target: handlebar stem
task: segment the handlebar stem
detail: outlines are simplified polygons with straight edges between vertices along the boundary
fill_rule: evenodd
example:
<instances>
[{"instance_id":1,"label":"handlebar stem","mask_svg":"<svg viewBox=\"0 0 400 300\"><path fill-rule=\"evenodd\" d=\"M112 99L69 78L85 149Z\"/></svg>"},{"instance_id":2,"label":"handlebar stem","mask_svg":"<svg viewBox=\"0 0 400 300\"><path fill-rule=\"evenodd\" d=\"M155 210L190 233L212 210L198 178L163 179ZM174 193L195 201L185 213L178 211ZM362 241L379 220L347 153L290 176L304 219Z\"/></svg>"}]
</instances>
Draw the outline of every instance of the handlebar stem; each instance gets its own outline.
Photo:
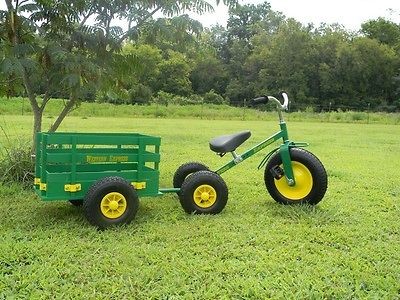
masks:
<instances>
[{"instance_id":1,"label":"handlebar stem","mask_svg":"<svg viewBox=\"0 0 400 300\"><path fill-rule=\"evenodd\" d=\"M282 111L288 109L288 97L286 93L282 93L282 95L284 99L284 104L282 105L280 101L274 97L272 96L268 96L269 101L275 102L276 104L279 117L279 120L281 123L284 122L283 116L282 115Z\"/></svg>"}]
</instances>

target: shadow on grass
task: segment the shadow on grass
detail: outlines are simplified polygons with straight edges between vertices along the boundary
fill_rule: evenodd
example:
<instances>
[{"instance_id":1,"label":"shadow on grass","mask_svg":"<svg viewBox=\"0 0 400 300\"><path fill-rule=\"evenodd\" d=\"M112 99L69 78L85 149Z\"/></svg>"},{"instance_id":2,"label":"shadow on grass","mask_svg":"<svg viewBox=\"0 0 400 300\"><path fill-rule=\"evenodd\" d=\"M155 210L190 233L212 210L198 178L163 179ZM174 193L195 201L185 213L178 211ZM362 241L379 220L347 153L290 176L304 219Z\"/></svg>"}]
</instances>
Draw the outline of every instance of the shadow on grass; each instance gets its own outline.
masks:
<instances>
[{"instance_id":1,"label":"shadow on grass","mask_svg":"<svg viewBox=\"0 0 400 300\"><path fill-rule=\"evenodd\" d=\"M317 223L320 225L326 224L330 224L336 221L336 214L330 210L323 207L319 205L284 205L271 201L267 201L266 205L272 217L282 219L283 221L298 222L300 221L310 223Z\"/></svg>"}]
</instances>

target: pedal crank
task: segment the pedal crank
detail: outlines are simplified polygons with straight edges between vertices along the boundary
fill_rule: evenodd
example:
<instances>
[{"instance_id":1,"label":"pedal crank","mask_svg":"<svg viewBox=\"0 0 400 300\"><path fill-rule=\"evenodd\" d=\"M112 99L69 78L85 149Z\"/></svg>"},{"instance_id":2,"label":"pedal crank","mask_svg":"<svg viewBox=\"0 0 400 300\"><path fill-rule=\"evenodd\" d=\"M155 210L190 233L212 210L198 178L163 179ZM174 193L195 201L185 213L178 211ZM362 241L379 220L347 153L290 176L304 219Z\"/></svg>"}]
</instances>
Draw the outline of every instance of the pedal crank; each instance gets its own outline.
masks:
<instances>
[{"instance_id":1,"label":"pedal crank","mask_svg":"<svg viewBox=\"0 0 400 300\"><path fill-rule=\"evenodd\" d=\"M279 166L278 165L274 166L274 167L270 169L270 171L274 178L277 180L281 179L284 175L284 170Z\"/></svg>"}]
</instances>

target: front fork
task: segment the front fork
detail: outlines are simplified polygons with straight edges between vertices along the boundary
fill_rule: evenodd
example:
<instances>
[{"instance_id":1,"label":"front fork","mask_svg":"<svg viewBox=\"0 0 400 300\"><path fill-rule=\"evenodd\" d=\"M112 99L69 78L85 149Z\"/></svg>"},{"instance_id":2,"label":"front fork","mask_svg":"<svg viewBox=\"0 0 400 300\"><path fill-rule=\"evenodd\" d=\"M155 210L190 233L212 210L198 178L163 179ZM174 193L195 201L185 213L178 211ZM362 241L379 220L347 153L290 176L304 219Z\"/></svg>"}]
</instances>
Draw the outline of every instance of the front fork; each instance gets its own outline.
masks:
<instances>
[{"instance_id":1,"label":"front fork","mask_svg":"<svg viewBox=\"0 0 400 300\"><path fill-rule=\"evenodd\" d=\"M295 181L291 160L290 154L289 150L291 146L292 148L294 143L293 143L289 141L285 141L285 143L280 145L279 150L280 155L282 160L284 174L287 182L289 186L293 186L295 185Z\"/></svg>"},{"instance_id":2,"label":"front fork","mask_svg":"<svg viewBox=\"0 0 400 300\"><path fill-rule=\"evenodd\" d=\"M281 147L275 149L269 153L267 155L262 161L258 167L260 170L264 166L272 155L278 150L282 161L283 169L279 166L274 167L271 171L274 177L278 179L285 176L287 182L289 186L295 186L296 182L295 181L295 176L294 178L292 163L290 155L290 148L299 147L304 147L308 146L308 143L301 142L297 142L297 143L287 140L279 146Z\"/></svg>"}]
</instances>

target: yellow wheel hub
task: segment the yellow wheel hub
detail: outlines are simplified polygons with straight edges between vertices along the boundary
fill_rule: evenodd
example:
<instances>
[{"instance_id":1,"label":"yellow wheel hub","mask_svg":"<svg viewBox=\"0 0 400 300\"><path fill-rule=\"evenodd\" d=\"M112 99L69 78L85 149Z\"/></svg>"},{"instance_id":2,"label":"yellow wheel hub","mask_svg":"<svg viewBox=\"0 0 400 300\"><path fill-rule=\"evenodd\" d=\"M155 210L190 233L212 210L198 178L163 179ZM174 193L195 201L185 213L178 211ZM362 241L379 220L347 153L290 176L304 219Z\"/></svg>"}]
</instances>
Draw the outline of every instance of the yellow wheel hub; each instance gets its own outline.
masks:
<instances>
[{"instance_id":1,"label":"yellow wheel hub","mask_svg":"<svg viewBox=\"0 0 400 300\"><path fill-rule=\"evenodd\" d=\"M106 194L101 201L100 206L102 214L106 217L110 219L115 219L121 217L125 212L127 208L127 202L125 197L121 194L117 192L112 192L107 194Z\"/></svg>"},{"instance_id":2,"label":"yellow wheel hub","mask_svg":"<svg viewBox=\"0 0 400 300\"><path fill-rule=\"evenodd\" d=\"M313 178L311 173L307 167L301 163L296 161L292 161L292 165L295 182L295 186L289 186L287 182L285 177L283 177L278 180L275 179L275 184L277 189L281 195L288 199L293 200L301 200L305 197L311 192L313 185ZM280 168L283 168L282 164Z\"/></svg>"},{"instance_id":3,"label":"yellow wheel hub","mask_svg":"<svg viewBox=\"0 0 400 300\"><path fill-rule=\"evenodd\" d=\"M217 192L212 186L204 184L196 188L193 194L193 199L195 203L198 207L204 208L208 208L212 206L216 202L217 198Z\"/></svg>"}]
</instances>

